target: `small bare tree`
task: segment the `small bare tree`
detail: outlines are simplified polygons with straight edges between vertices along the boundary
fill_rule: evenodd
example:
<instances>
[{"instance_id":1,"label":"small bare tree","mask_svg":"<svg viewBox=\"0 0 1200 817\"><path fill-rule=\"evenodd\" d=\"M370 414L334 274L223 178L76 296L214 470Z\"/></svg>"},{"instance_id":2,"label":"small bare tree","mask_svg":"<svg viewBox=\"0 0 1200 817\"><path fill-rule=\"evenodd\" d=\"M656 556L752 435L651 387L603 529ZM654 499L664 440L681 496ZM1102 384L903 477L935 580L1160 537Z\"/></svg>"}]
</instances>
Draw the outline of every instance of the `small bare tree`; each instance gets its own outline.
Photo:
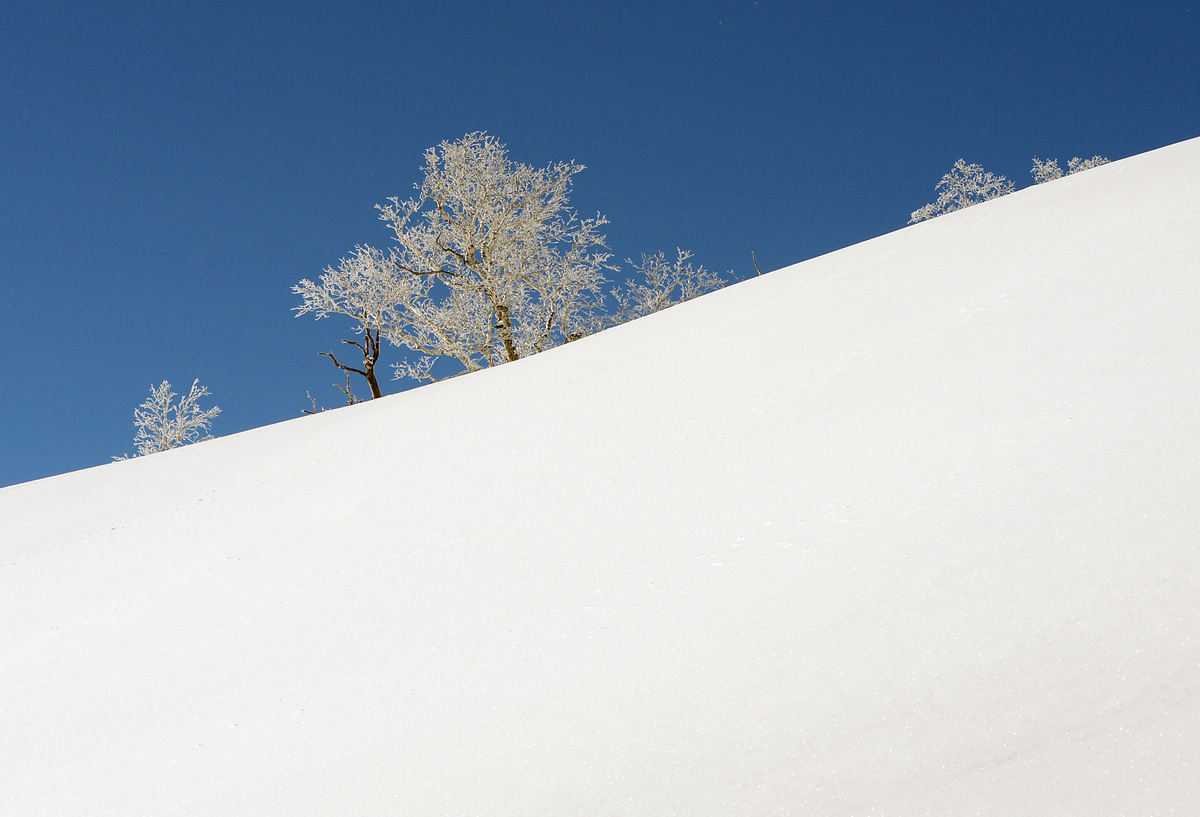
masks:
<instances>
[{"instance_id":1,"label":"small bare tree","mask_svg":"<svg viewBox=\"0 0 1200 817\"><path fill-rule=\"evenodd\" d=\"M1031 175L1034 179L1035 184L1039 184L1058 179L1064 175L1063 171L1059 165L1057 159L1042 160L1035 156L1033 159L1033 166L1030 171Z\"/></svg>"},{"instance_id":2,"label":"small bare tree","mask_svg":"<svg viewBox=\"0 0 1200 817\"><path fill-rule=\"evenodd\" d=\"M358 374L367 381L373 399L382 395L375 370L381 354L381 333L399 320L398 305L410 295L404 291L406 284L411 288L411 282L405 280L387 255L372 247L358 246L351 255L340 260L337 267L327 267L317 283L304 278L291 290L301 297L301 305L292 309L299 316L313 312L318 319L340 314L354 321L354 330L361 340L343 339L342 343L355 347L361 355L361 368L341 362L332 351L318 354L329 358L346 376L346 386L336 386L345 394L350 405L360 401L351 391L350 374Z\"/></svg>"},{"instance_id":3,"label":"small bare tree","mask_svg":"<svg viewBox=\"0 0 1200 817\"><path fill-rule=\"evenodd\" d=\"M1057 159L1043 160L1033 157L1033 166L1030 172L1037 184L1061 178L1064 174L1058 163ZM1079 157L1074 157L1068 161L1068 169L1065 175L1069 175L1091 169L1109 163L1107 158L1097 155L1086 160Z\"/></svg>"},{"instance_id":4,"label":"small bare tree","mask_svg":"<svg viewBox=\"0 0 1200 817\"><path fill-rule=\"evenodd\" d=\"M677 256L673 262L667 262L665 253L661 252L648 256L643 254L640 265L626 259L639 275L638 279L627 279L623 286L613 289L612 294L617 303L617 311L607 319L607 325L615 325L648 315L698 296L724 287L726 282L723 276L702 266L693 266L690 262L692 252L677 248Z\"/></svg>"},{"instance_id":5,"label":"small bare tree","mask_svg":"<svg viewBox=\"0 0 1200 817\"><path fill-rule=\"evenodd\" d=\"M950 171L944 175L935 188L940 193L935 201L912 212L908 223L915 223L978 204L1014 192L1015 184L1003 176L998 176L986 171L979 164L968 164L960 157Z\"/></svg>"},{"instance_id":6,"label":"small bare tree","mask_svg":"<svg viewBox=\"0 0 1200 817\"><path fill-rule=\"evenodd\" d=\"M193 382L188 394L175 403L176 394L172 390L169 382L165 380L157 387L152 386L150 397L135 410L134 421L136 431L134 441L138 451L135 456L142 456L209 439L212 421L221 413L221 409L215 406L209 409L201 409L198 404L201 398L209 395L207 388L199 384L198 379ZM113 459L129 459L128 454Z\"/></svg>"}]
</instances>

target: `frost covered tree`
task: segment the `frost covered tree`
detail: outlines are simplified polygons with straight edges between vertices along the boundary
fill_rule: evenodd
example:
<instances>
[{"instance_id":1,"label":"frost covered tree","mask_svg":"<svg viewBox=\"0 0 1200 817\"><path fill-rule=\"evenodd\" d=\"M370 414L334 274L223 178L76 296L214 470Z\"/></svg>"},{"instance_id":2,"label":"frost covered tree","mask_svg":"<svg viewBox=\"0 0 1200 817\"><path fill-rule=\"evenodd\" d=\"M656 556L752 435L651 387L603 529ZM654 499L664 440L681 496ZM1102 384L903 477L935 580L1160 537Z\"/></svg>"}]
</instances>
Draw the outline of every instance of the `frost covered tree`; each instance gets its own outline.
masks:
<instances>
[{"instance_id":1,"label":"frost covered tree","mask_svg":"<svg viewBox=\"0 0 1200 817\"><path fill-rule=\"evenodd\" d=\"M504 145L486 133L475 131L454 142L446 141L425 152L424 177L413 198L392 197L377 207L380 219L392 230L394 244L387 260L401 275L393 321L383 330L388 339L418 356L397 365L397 375L427 380L436 359L454 359L466 372L513 361L587 334L603 301L604 269L611 269L600 228L608 221L602 216L582 220L569 206L572 178L585 167L574 162L555 162L541 169L511 161Z\"/></svg>"},{"instance_id":2,"label":"frost covered tree","mask_svg":"<svg viewBox=\"0 0 1200 817\"><path fill-rule=\"evenodd\" d=\"M583 220L568 206L572 177L585 167L574 162L557 162L540 169L510 160L506 147L486 133L475 131L456 141L445 141L425 152L424 177L412 198L393 197L377 207L380 219L390 228L394 244L386 251L363 245L336 267L328 267L318 283L303 279L293 290L303 300L296 313L339 314L352 318L361 341L346 340L362 353L362 369L347 365L326 353L341 370L366 377L374 398L380 395L375 371L382 339L405 349L411 355L395 365L396 376L431 381L438 360L455 360L463 372L506 363L580 337L593 329L603 302L604 269L611 269L600 228L608 221L601 216Z\"/></svg>"},{"instance_id":3,"label":"frost covered tree","mask_svg":"<svg viewBox=\"0 0 1200 817\"><path fill-rule=\"evenodd\" d=\"M1064 174L1056 159L1046 160L1042 160L1035 156L1033 159L1033 166L1030 172L1034 180L1035 184L1039 184L1061 178Z\"/></svg>"},{"instance_id":4,"label":"frost covered tree","mask_svg":"<svg viewBox=\"0 0 1200 817\"><path fill-rule=\"evenodd\" d=\"M1064 174L1056 159L1044 160L1034 157L1033 166L1030 172L1037 184L1061 178ZM1079 157L1075 157L1069 160L1066 175L1077 173L1109 163L1108 158L1097 155L1086 160Z\"/></svg>"},{"instance_id":5,"label":"frost covered tree","mask_svg":"<svg viewBox=\"0 0 1200 817\"><path fill-rule=\"evenodd\" d=\"M1087 170L1110 163L1109 159L1102 156L1096 155L1088 159L1083 159L1076 156L1068 161L1068 175Z\"/></svg>"},{"instance_id":6,"label":"frost covered tree","mask_svg":"<svg viewBox=\"0 0 1200 817\"><path fill-rule=\"evenodd\" d=\"M346 374L346 386L336 386L342 390L351 404L359 401L352 391L349 380L351 374L361 375L367 382L373 399L382 395L375 369L379 359L381 335L384 329L398 322L397 307L405 295L401 291L407 282L386 254L375 248L358 246L351 255L340 260L337 267L327 267L317 283L304 278L292 289L301 299L301 305L293 309L299 316L313 312L318 319L336 315L348 316L354 323L354 331L360 339L343 339L342 343L355 347L361 356L361 368L339 361L332 351L320 353Z\"/></svg>"},{"instance_id":7,"label":"frost covered tree","mask_svg":"<svg viewBox=\"0 0 1200 817\"><path fill-rule=\"evenodd\" d=\"M1006 195L1015 189L1014 183L1002 176L998 176L986 171L979 164L968 164L961 157L955 163L951 171L944 175L934 189L940 193L935 201L912 212L908 223L912 224Z\"/></svg>"},{"instance_id":8,"label":"frost covered tree","mask_svg":"<svg viewBox=\"0 0 1200 817\"><path fill-rule=\"evenodd\" d=\"M292 290L302 300L295 313L349 317L358 340L343 340L361 353L361 368L324 352L345 374L365 377L375 398L381 395L376 373L383 340L405 350L403 360L393 365L396 379L430 380L510 362L576 339L618 322L652 312L723 285L718 275L688 263L691 254L680 250L676 262L668 263L663 253L645 257L635 270L642 278L612 292L618 317L610 313L605 270L614 270L600 228L609 222L601 215L583 219L569 206L572 178L585 167L571 160L537 168L510 160L506 146L484 132L474 132L456 141L445 141L425 152L422 178L412 198L392 197L375 209L392 234L392 244L387 250L361 245L335 266L327 267L318 281L302 280ZM348 384L343 390L351 403L357 402Z\"/></svg>"},{"instance_id":9,"label":"frost covered tree","mask_svg":"<svg viewBox=\"0 0 1200 817\"><path fill-rule=\"evenodd\" d=\"M609 318L608 325L615 325L657 312L668 307L721 288L727 284L723 276L702 266L693 266L690 262L692 252L677 248L677 256L673 262L668 262L663 251L649 256L643 255L639 265L627 258L627 263L634 267L638 278L626 280L623 286L615 288L612 293L618 307L616 313Z\"/></svg>"},{"instance_id":10,"label":"frost covered tree","mask_svg":"<svg viewBox=\"0 0 1200 817\"><path fill-rule=\"evenodd\" d=\"M197 379L193 383L187 395L181 397L178 402L169 382L165 380L157 387L151 386L150 397L135 410L134 417L135 432L134 442L138 452L136 456L142 456L182 446L210 438L211 422L222 412L218 406L203 410L198 404L200 399L209 395L207 388L199 384ZM128 459L126 455L114 459Z\"/></svg>"}]
</instances>

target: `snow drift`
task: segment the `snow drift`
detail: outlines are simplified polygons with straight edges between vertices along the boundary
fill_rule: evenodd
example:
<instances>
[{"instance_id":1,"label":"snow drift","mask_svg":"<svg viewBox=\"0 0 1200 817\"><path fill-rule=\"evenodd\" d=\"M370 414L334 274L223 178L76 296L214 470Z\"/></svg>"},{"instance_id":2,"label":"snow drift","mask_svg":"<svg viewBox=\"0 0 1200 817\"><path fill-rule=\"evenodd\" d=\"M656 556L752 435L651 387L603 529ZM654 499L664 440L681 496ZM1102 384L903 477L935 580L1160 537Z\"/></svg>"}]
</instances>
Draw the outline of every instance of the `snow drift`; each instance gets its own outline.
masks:
<instances>
[{"instance_id":1,"label":"snow drift","mask_svg":"<svg viewBox=\"0 0 1200 817\"><path fill-rule=\"evenodd\" d=\"M879 815L1186 814L1200 799L1200 139L1035 187L794 266L534 358L373 402L147 457L0 490L0 810L5 815Z\"/></svg>"}]
</instances>

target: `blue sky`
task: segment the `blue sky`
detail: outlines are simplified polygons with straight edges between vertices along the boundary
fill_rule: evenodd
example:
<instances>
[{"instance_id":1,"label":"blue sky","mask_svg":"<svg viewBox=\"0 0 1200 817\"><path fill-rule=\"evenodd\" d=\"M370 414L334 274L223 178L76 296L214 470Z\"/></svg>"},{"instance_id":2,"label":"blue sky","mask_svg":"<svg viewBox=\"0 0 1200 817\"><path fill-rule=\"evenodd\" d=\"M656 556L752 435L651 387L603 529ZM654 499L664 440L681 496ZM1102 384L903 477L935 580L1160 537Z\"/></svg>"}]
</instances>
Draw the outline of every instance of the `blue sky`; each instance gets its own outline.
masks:
<instances>
[{"instance_id":1,"label":"blue sky","mask_svg":"<svg viewBox=\"0 0 1200 817\"><path fill-rule=\"evenodd\" d=\"M965 3L741 2L538 4L480 3L244 4L24 4L7 9L0 37L0 406L0 486L95 465L132 449L132 411L164 377L182 389L199 377L224 411L213 430L221 436L300 415L310 390L326 407L340 405L336 370L316 353L336 348L345 324L294 317L291 287L364 242L387 245L372 205L412 190L425 147L483 129L507 144L513 159L537 166L570 158L589 166L576 180L572 204L583 214L605 213L609 246L618 258L682 246L707 267L752 272L751 250L769 270L900 228L959 156L1027 185L1031 157L1127 156L1200 135L1200 3L1081 4Z\"/></svg>"}]
</instances>

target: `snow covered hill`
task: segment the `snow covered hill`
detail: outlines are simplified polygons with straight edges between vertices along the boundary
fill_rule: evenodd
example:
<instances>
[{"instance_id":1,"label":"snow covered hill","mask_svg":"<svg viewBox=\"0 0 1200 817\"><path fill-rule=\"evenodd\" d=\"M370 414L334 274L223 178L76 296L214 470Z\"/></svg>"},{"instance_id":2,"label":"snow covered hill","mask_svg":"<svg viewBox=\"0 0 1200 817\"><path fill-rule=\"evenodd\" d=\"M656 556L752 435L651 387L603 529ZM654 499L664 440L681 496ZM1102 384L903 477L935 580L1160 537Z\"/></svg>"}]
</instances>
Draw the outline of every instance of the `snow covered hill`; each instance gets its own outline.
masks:
<instances>
[{"instance_id":1,"label":"snow covered hill","mask_svg":"<svg viewBox=\"0 0 1200 817\"><path fill-rule=\"evenodd\" d=\"M1200 800L1200 196L1200 139L1036 187L793 266L528 360L365 404L151 456L0 490L0 815L647 815L1194 815Z\"/></svg>"}]
</instances>

